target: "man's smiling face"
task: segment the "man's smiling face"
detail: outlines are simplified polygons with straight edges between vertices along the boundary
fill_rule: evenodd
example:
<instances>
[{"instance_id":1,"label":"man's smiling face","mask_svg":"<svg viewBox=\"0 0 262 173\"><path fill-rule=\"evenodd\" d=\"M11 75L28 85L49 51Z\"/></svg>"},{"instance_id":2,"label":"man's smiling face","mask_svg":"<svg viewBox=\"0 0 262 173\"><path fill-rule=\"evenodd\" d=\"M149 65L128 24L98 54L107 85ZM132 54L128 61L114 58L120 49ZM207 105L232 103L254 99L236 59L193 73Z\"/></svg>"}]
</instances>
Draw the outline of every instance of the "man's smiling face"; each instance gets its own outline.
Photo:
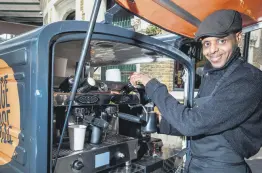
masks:
<instances>
[{"instance_id":1,"label":"man's smiling face","mask_svg":"<svg viewBox=\"0 0 262 173\"><path fill-rule=\"evenodd\" d=\"M238 46L238 42L240 42L241 38L241 32L235 34L231 34L227 36L222 38L212 37L207 37L202 40L203 53L206 58L207 58L214 68L220 68L224 66L230 58L233 52L235 47Z\"/></svg>"}]
</instances>

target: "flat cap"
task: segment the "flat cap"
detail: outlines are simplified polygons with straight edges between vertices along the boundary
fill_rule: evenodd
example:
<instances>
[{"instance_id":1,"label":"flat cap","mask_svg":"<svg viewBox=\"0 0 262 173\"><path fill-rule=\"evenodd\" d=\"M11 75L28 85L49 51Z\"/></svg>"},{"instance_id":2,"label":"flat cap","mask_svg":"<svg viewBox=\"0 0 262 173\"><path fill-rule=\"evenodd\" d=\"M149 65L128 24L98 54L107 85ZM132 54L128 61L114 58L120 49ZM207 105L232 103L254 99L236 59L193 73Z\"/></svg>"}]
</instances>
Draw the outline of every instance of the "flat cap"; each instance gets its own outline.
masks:
<instances>
[{"instance_id":1,"label":"flat cap","mask_svg":"<svg viewBox=\"0 0 262 173\"><path fill-rule=\"evenodd\" d=\"M242 30L242 18L240 13L234 10L230 10L224 9L216 11L204 19L200 25L199 26L198 30L195 35L195 40L199 41L198 40L204 37L224 37L232 33L236 33Z\"/></svg>"}]
</instances>

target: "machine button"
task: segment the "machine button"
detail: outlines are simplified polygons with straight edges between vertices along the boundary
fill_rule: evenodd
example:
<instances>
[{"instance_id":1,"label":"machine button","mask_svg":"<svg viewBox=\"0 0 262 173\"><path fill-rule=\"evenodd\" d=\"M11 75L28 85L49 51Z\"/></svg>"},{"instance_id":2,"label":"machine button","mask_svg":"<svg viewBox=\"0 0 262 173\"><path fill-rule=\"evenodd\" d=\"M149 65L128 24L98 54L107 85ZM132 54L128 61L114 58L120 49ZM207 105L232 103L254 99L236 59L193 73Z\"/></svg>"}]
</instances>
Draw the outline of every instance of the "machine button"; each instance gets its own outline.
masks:
<instances>
[{"instance_id":1,"label":"machine button","mask_svg":"<svg viewBox=\"0 0 262 173\"><path fill-rule=\"evenodd\" d=\"M80 170L84 167L84 163L83 165L82 161L77 160L73 162L72 169L79 170Z\"/></svg>"}]
</instances>

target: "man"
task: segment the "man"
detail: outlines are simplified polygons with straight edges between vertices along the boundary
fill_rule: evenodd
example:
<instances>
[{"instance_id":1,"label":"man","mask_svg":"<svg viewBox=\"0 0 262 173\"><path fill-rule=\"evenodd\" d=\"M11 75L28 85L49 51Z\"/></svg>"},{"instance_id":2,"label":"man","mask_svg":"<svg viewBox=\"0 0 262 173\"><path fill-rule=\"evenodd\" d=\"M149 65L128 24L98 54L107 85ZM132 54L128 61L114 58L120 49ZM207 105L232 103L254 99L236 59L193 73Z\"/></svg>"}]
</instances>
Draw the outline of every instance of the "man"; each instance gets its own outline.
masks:
<instances>
[{"instance_id":1,"label":"man","mask_svg":"<svg viewBox=\"0 0 262 173\"><path fill-rule=\"evenodd\" d=\"M260 149L262 142L262 72L246 62L242 60L238 44L241 39L242 21L241 16L238 12L231 10L219 10L207 17L199 26L195 39L202 42L204 56L208 59L208 63L204 66L204 74L197 98L195 100L195 105L192 109L181 104L173 97L168 92L166 86L144 74L136 73L131 76L130 80L133 85L138 81L142 82L145 86L147 94L159 109L162 116L160 126L160 132L172 135L183 135L191 137L190 153L186 163L186 168L189 173L250 173L251 171L243 158L248 158L256 154Z\"/></svg>"}]
</instances>

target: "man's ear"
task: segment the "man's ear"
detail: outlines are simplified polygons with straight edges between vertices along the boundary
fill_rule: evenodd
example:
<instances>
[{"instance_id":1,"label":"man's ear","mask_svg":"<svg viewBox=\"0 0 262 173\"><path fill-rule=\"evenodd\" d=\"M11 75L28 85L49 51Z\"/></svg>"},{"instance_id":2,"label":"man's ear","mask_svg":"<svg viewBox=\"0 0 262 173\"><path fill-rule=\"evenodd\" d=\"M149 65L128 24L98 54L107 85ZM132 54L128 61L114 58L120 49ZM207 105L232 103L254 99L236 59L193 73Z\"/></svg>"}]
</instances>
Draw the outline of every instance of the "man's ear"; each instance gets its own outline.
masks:
<instances>
[{"instance_id":1,"label":"man's ear","mask_svg":"<svg viewBox=\"0 0 262 173\"><path fill-rule=\"evenodd\" d=\"M240 31L241 32L237 32L236 35L236 40L238 44L241 42L242 36L242 32Z\"/></svg>"}]
</instances>

